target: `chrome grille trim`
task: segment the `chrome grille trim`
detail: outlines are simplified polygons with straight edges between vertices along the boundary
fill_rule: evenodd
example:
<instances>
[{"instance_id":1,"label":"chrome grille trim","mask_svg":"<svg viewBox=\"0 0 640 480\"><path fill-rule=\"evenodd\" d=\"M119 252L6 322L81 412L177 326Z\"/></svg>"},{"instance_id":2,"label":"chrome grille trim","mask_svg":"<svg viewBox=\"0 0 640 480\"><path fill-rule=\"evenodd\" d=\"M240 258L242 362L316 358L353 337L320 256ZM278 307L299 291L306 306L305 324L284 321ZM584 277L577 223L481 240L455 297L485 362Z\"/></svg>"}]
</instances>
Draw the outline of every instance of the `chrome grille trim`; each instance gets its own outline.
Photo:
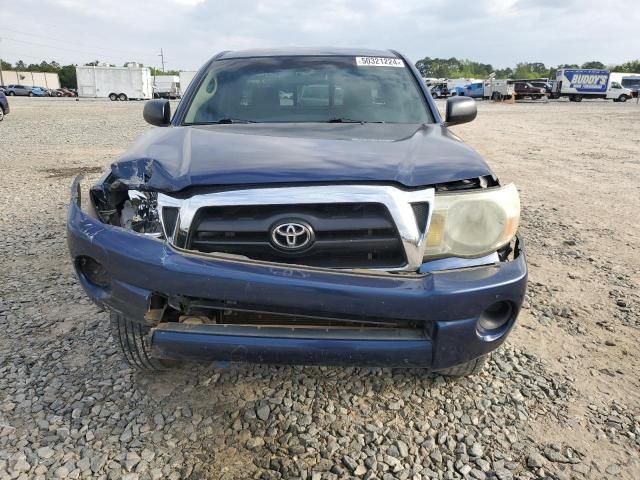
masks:
<instances>
[{"instance_id":1,"label":"chrome grille trim","mask_svg":"<svg viewBox=\"0 0 640 480\"><path fill-rule=\"evenodd\" d=\"M391 186L365 185L329 185L327 186L314 186L244 189L195 195L185 199L178 199L162 193L158 193L158 208L163 225L162 211L163 207L178 207L179 213L174 232L165 232L165 236L170 244L180 248L184 247L196 214L200 208L215 206L285 205L351 203L379 203L386 206L394 222L403 245L407 261L405 266L392 270L399 271L416 271L422 265L427 233L431 220L435 192L433 188L411 191L407 191ZM424 230L419 229L411 203L429 203L428 216Z\"/></svg>"}]
</instances>

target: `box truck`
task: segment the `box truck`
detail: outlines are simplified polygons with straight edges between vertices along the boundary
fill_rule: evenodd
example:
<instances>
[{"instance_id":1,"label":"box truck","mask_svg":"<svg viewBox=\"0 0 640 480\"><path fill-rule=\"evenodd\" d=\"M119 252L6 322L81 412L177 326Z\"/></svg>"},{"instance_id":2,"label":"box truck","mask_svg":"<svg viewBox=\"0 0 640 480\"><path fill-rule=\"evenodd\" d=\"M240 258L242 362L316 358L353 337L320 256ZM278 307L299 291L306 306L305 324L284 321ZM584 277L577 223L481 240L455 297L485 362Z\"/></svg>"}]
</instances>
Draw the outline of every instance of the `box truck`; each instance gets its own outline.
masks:
<instances>
[{"instance_id":1,"label":"box truck","mask_svg":"<svg viewBox=\"0 0 640 480\"><path fill-rule=\"evenodd\" d=\"M632 93L630 89L623 87L619 82L612 79L609 70L581 69L559 69L556 74L556 83L553 98L568 97L570 101L579 102L584 98L588 99L593 98L611 99L616 102L624 102L632 97Z\"/></svg>"},{"instance_id":2,"label":"box truck","mask_svg":"<svg viewBox=\"0 0 640 480\"><path fill-rule=\"evenodd\" d=\"M142 100L151 99L153 95L151 74L149 68L134 66L121 67L103 66L77 66L76 70L78 90L78 96L86 98L108 98L113 101L118 100L122 101L138 99Z\"/></svg>"},{"instance_id":3,"label":"box truck","mask_svg":"<svg viewBox=\"0 0 640 480\"><path fill-rule=\"evenodd\" d=\"M490 78L484 81L483 92L483 98L487 99L496 100L510 99L514 94L514 84L508 79L500 79Z\"/></svg>"},{"instance_id":4,"label":"box truck","mask_svg":"<svg viewBox=\"0 0 640 480\"><path fill-rule=\"evenodd\" d=\"M175 75L159 75L153 77L153 94L154 98L160 98L173 99L180 98L181 94L181 85L179 76Z\"/></svg>"}]
</instances>

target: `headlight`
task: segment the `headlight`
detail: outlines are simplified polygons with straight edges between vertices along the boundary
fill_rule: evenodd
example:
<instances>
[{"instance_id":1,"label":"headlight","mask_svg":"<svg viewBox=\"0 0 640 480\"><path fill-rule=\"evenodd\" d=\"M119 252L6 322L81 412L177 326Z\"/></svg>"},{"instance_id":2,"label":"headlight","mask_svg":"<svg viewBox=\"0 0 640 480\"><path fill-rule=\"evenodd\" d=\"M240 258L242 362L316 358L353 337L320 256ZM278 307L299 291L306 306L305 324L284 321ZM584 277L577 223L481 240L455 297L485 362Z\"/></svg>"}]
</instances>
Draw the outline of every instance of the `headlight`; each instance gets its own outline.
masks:
<instances>
[{"instance_id":1,"label":"headlight","mask_svg":"<svg viewBox=\"0 0 640 480\"><path fill-rule=\"evenodd\" d=\"M425 260L448 256L471 258L484 256L497 250L512 240L518 228L520 213L520 202L517 190L513 183L503 187L484 189L480 191L436 194L433 207L431 221L426 241Z\"/></svg>"},{"instance_id":2,"label":"headlight","mask_svg":"<svg viewBox=\"0 0 640 480\"><path fill-rule=\"evenodd\" d=\"M121 226L130 230L147 235L158 237L162 236L162 228L158 214L157 203L157 193L134 190L129 190L128 195L129 199L124 202L120 215L120 222Z\"/></svg>"}]
</instances>

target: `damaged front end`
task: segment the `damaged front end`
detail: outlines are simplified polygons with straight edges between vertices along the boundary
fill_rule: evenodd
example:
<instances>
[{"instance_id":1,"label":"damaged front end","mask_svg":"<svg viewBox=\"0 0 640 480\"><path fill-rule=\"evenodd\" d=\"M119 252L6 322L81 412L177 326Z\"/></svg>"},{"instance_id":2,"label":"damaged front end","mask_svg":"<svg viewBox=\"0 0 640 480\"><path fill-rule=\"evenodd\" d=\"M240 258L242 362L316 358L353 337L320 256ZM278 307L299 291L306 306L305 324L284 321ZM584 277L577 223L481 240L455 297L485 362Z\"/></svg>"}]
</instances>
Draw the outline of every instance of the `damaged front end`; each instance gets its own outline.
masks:
<instances>
[{"instance_id":1,"label":"damaged front end","mask_svg":"<svg viewBox=\"0 0 640 480\"><path fill-rule=\"evenodd\" d=\"M157 203L158 193L154 191L141 189L147 186L143 183L126 182L109 173L90 189L90 199L98 217L103 223L121 227L142 234L158 237L162 236L162 228ZM144 178L140 178L140 182L144 182Z\"/></svg>"},{"instance_id":2,"label":"damaged front end","mask_svg":"<svg viewBox=\"0 0 640 480\"><path fill-rule=\"evenodd\" d=\"M68 223L68 243L78 277L87 294L101 307L148 329L149 354L159 358L251 361L285 363L404 366L444 368L479 356L499 346L514 323L525 292L527 268L520 244L515 239L492 255L473 259L437 259L426 263L419 248L412 270L343 269L301 264L296 257L289 263L255 260L244 254L206 253L175 246L173 242L181 241L179 224L189 213L188 221L203 226L196 237L189 231L184 241L219 246L243 240L240 234L213 234L221 223L236 219L235 227L264 221L242 209L255 203L250 191L215 191L183 198L150 190L146 173L123 181L110 172L91 188L81 188L82 178L74 180ZM326 219L324 225L336 221L326 215L351 215L348 233L360 222L382 226L399 218L398 245L409 239L408 251L426 240L429 221L424 203L433 202L433 194L413 193L398 197L393 187L360 187L340 190L343 199L356 192L362 207L318 209L314 206L326 198L321 187L275 188L260 188L261 203L278 207L265 213L291 219L288 203L299 197L304 207L299 214ZM361 200L375 191L377 202L387 202L391 217L382 216ZM478 191L483 188L480 182L462 182L460 189ZM363 261L380 261L386 257L368 256ZM209 204L185 203L195 199L205 200ZM179 199L175 205L167 205L167 198ZM203 207L208 216L198 214Z\"/></svg>"}]
</instances>

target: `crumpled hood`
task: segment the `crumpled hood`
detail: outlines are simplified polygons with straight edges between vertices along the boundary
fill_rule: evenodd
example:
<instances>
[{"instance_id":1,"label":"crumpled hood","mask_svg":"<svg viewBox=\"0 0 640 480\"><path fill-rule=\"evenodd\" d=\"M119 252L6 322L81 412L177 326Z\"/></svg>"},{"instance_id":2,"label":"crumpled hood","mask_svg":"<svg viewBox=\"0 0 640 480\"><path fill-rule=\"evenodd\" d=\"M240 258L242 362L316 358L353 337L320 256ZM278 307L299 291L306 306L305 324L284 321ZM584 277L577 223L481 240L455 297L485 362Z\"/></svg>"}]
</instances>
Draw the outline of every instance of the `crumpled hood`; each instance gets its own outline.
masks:
<instances>
[{"instance_id":1,"label":"crumpled hood","mask_svg":"<svg viewBox=\"0 0 640 480\"><path fill-rule=\"evenodd\" d=\"M491 174L490 169L478 154L441 125L363 124L233 124L224 125L154 128L145 133L112 167L112 173L127 184L165 192L176 192L190 187L280 183L377 182L397 183L410 188L459 180Z\"/></svg>"}]
</instances>

